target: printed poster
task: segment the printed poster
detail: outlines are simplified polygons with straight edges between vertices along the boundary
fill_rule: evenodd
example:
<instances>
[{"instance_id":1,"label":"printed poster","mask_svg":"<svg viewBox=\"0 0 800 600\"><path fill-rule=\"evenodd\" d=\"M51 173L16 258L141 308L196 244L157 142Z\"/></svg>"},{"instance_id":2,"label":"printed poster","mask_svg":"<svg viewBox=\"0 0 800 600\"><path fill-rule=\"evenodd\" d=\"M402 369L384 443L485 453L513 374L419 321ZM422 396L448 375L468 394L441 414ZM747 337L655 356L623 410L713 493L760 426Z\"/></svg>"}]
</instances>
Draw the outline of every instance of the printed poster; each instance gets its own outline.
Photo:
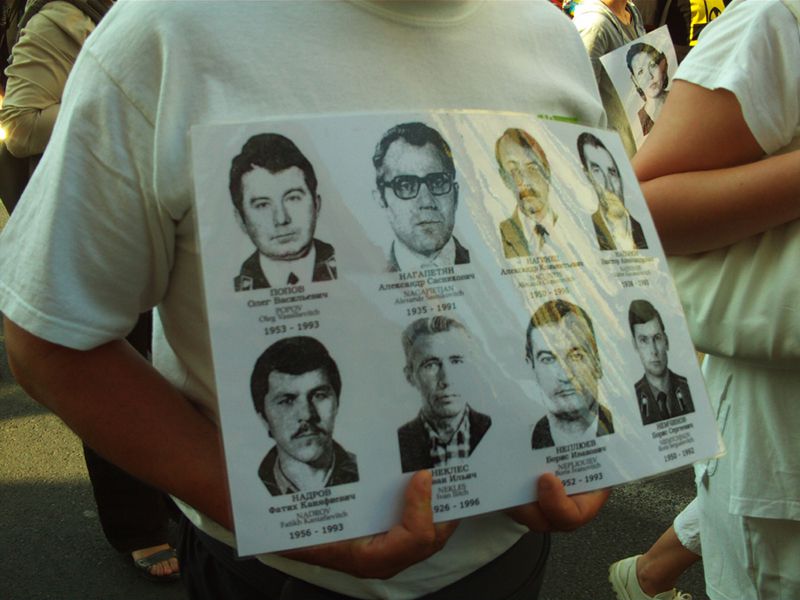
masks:
<instances>
[{"instance_id":1,"label":"printed poster","mask_svg":"<svg viewBox=\"0 0 800 600\"><path fill-rule=\"evenodd\" d=\"M537 476L551 470L575 493L636 480L719 455L718 435L682 312L655 229L617 134L521 114L460 112L342 115L203 126L192 129L199 237L222 432L239 555L278 551L387 531L399 518L403 488L415 470L430 469L434 478L433 507L437 521L461 518L534 501Z\"/></svg>"},{"instance_id":2,"label":"printed poster","mask_svg":"<svg viewBox=\"0 0 800 600\"><path fill-rule=\"evenodd\" d=\"M677 56L667 26L665 25L601 57L600 61L607 72L622 103L632 132L637 149L640 148L658 118L668 95L677 66Z\"/></svg>"}]
</instances>

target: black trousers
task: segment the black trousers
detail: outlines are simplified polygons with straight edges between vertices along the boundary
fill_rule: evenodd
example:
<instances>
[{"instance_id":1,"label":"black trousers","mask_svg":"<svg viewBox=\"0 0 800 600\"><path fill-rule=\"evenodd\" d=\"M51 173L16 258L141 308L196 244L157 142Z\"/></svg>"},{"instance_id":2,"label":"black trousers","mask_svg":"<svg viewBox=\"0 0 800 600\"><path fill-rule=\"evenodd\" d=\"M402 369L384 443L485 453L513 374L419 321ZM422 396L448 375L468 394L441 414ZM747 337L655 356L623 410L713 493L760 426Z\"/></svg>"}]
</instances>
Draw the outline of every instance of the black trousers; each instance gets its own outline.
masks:
<instances>
[{"instance_id":1,"label":"black trousers","mask_svg":"<svg viewBox=\"0 0 800 600\"><path fill-rule=\"evenodd\" d=\"M167 541L169 516L175 509L169 497L161 491L143 483L98 455L84 444L84 456L103 532L109 543L119 552L129 553L137 549L163 544ZM151 312L141 315L135 327L126 339L142 356L149 357L152 325Z\"/></svg>"},{"instance_id":2,"label":"black trousers","mask_svg":"<svg viewBox=\"0 0 800 600\"><path fill-rule=\"evenodd\" d=\"M352 600L350 597L315 586L271 568L255 559L238 559L233 549L203 533L182 516L179 528L178 554L181 567L181 578L190 600ZM464 600L474 598L484 600L536 600L542 584L545 565L550 547L549 534L528 533L505 553L481 568L460 580L418 600Z\"/></svg>"},{"instance_id":3,"label":"black trousers","mask_svg":"<svg viewBox=\"0 0 800 600\"><path fill-rule=\"evenodd\" d=\"M114 549L123 553L129 553L135 550L166 543L168 539L168 525L171 501L163 492L145 484L96 454L92 449L84 445L84 456L100 521L105 537Z\"/></svg>"}]
</instances>

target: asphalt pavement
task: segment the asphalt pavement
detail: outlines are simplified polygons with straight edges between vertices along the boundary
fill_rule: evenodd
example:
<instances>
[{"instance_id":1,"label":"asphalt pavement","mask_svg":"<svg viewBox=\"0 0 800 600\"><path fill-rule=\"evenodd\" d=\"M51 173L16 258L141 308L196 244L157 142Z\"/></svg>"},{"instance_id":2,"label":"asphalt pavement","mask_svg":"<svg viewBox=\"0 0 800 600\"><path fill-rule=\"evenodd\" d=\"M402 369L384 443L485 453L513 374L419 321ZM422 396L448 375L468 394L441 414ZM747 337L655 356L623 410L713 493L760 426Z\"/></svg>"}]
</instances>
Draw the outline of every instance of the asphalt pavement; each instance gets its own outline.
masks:
<instances>
[{"instance_id":1,"label":"asphalt pavement","mask_svg":"<svg viewBox=\"0 0 800 600\"><path fill-rule=\"evenodd\" d=\"M140 578L130 564L130 557L118 554L108 546L101 531L78 440L58 418L31 400L12 380L5 357L4 338L0 329L0 600L177 600L185 597L180 584L157 585ZM615 600L607 579L608 565L617 559L646 550L694 495L691 470L685 470L650 481L636 483L617 488L597 519L574 533L556 535L541 600ZM680 586L697 600L705 600L702 567L698 563L684 575Z\"/></svg>"}]
</instances>

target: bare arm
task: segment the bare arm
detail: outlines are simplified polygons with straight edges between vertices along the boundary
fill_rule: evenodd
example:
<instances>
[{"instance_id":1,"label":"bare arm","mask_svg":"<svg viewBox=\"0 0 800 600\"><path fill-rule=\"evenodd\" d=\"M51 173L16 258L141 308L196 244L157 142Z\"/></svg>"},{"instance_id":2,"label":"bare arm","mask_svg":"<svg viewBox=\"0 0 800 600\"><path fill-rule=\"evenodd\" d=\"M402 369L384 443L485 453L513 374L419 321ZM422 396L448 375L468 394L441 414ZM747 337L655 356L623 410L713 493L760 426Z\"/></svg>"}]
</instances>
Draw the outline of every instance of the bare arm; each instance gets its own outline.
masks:
<instances>
[{"instance_id":1,"label":"bare arm","mask_svg":"<svg viewBox=\"0 0 800 600\"><path fill-rule=\"evenodd\" d=\"M31 19L12 51L13 63L7 68L8 79L4 104L0 117L8 133L6 144L12 154L19 157L32 156L43 152L50 138L60 107L61 99L67 78L85 39L94 28L92 21L78 9L72 6L47 5Z\"/></svg>"},{"instance_id":2,"label":"bare arm","mask_svg":"<svg viewBox=\"0 0 800 600\"><path fill-rule=\"evenodd\" d=\"M78 351L48 342L29 333L6 318L4 323L9 361L18 381L32 397L53 411L91 447L111 461L143 480L180 498L229 529L233 527L220 439L217 427L200 412L124 341L115 341L88 351ZM431 501L431 474L425 471L416 474L407 486L401 522L384 534L296 551L288 554L292 558L364 577L389 577L437 552L456 528L457 522L434 525Z\"/></svg>"},{"instance_id":3,"label":"bare arm","mask_svg":"<svg viewBox=\"0 0 800 600\"><path fill-rule=\"evenodd\" d=\"M53 411L91 447L142 480L176 495L228 528L232 526L218 429L124 341L115 341L88 351L78 351L48 342L29 333L6 318L4 324L9 362L18 381L32 397Z\"/></svg>"},{"instance_id":4,"label":"bare arm","mask_svg":"<svg viewBox=\"0 0 800 600\"><path fill-rule=\"evenodd\" d=\"M6 318L4 323L9 361L18 381L32 397L53 411L90 446L137 477L182 499L231 530L232 524L220 438L216 426L204 416L124 341L115 341L88 351L80 351L53 344L29 333ZM413 477L406 488L401 522L383 534L290 552L290 558L339 570L361 577L390 577L440 550L457 526L457 522L434 524L431 502L431 474L422 470ZM508 511L512 517L537 531L570 530L592 520L609 494L604 491L567 497L563 485L551 474L544 474L538 482L539 502Z\"/></svg>"},{"instance_id":5,"label":"bare arm","mask_svg":"<svg viewBox=\"0 0 800 600\"><path fill-rule=\"evenodd\" d=\"M710 90L678 79L674 83L667 101L652 132L633 160L633 165L667 254L690 254L726 246L800 217L800 151L774 156L761 160L764 154L746 124L736 97L727 90Z\"/></svg>"}]
</instances>

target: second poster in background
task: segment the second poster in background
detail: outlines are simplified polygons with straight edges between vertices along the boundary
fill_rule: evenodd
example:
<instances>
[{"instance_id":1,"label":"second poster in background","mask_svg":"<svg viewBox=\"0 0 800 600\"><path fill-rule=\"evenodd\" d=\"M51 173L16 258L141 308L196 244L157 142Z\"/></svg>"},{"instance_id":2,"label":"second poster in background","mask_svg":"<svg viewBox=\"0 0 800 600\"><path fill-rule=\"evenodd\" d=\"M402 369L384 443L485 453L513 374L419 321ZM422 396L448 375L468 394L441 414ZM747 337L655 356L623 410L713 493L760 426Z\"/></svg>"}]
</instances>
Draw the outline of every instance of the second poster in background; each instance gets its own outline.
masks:
<instances>
[{"instance_id":1,"label":"second poster in background","mask_svg":"<svg viewBox=\"0 0 800 600\"><path fill-rule=\"evenodd\" d=\"M658 118L668 95L677 67L676 53L667 26L663 26L601 57L601 63L607 72L622 103L637 149L642 145Z\"/></svg>"},{"instance_id":2,"label":"second poster in background","mask_svg":"<svg viewBox=\"0 0 800 600\"><path fill-rule=\"evenodd\" d=\"M618 137L613 133L516 114L459 111L410 114L344 115L198 127L191 131L203 271L223 438L239 554L244 555L328 542L384 531L398 520L403 488L414 470L433 469L433 505L437 521L458 518L533 501L537 475L555 471L571 493L606 487L682 466L719 453L715 426L679 304L655 230Z\"/></svg>"}]
</instances>

